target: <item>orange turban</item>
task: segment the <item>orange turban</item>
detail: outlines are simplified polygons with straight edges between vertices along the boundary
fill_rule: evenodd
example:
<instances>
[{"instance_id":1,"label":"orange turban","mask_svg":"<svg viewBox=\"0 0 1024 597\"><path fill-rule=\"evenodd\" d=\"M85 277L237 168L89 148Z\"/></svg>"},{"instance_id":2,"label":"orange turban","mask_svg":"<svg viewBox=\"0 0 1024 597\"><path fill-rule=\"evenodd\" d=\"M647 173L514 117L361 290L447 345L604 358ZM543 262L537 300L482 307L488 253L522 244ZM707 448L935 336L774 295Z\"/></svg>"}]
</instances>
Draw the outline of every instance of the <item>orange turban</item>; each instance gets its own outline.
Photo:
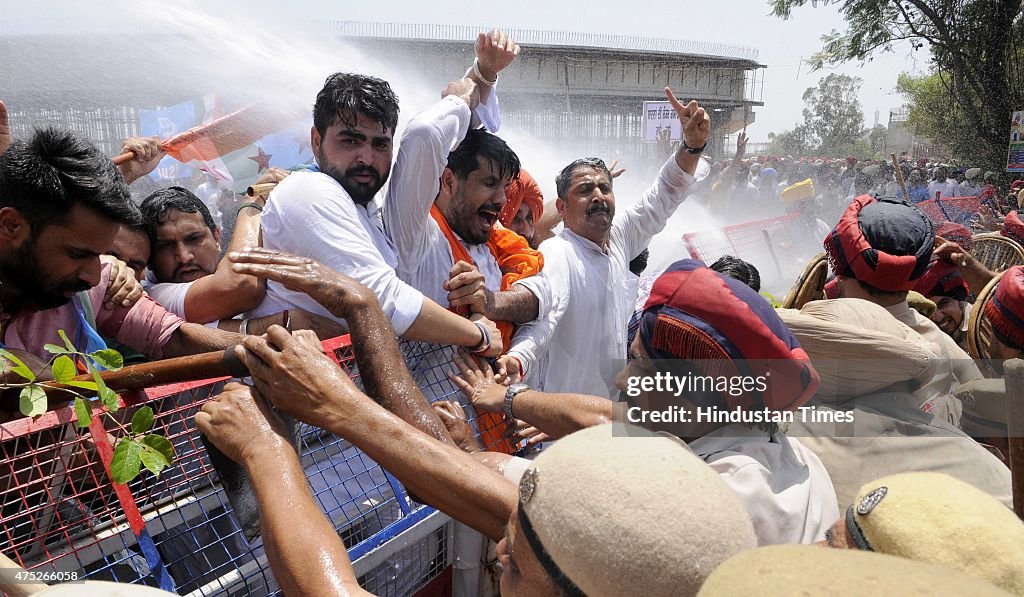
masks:
<instances>
[{"instance_id":1,"label":"orange turban","mask_svg":"<svg viewBox=\"0 0 1024 597\"><path fill-rule=\"evenodd\" d=\"M499 215L499 220L504 226L509 227L524 200L532 210L534 221L539 221L542 215L544 198L538 184L529 173L521 169L518 179L511 181L506 190L507 201Z\"/></svg>"}]
</instances>

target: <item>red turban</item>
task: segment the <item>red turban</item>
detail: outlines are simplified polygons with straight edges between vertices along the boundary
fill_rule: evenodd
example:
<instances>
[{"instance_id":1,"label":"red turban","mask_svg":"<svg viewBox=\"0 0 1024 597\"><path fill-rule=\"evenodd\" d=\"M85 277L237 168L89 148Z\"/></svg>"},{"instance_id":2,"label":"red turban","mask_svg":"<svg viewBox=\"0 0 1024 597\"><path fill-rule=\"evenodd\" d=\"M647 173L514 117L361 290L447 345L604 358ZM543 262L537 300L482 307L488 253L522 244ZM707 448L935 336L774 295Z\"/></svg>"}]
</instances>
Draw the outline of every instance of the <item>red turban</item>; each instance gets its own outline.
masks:
<instances>
[{"instance_id":1,"label":"red turban","mask_svg":"<svg viewBox=\"0 0 1024 597\"><path fill-rule=\"evenodd\" d=\"M1021 220L1016 210L1009 213L1006 217L1001 232L1002 235L1018 242L1024 244L1024 221Z\"/></svg>"},{"instance_id":2,"label":"red turban","mask_svg":"<svg viewBox=\"0 0 1024 597\"><path fill-rule=\"evenodd\" d=\"M741 375L768 379L764 389L745 387L742 392L725 391L715 388L714 397L703 395L688 398L707 401L696 405L729 409L759 410L765 408L775 411L795 410L811 398L819 385L819 377L806 353L769 303L755 291L740 281L723 276L695 260L683 260L673 264L655 281L641 318L638 336L652 359L686 361L700 370L699 374L720 378Z\"/></svg>"},{"instance_id":3,"label":"red turban","mask_svg":"<svg viewBox=\"0 0 1024 597\"><path fill-rule=\"evenodd\" d=\"M1024 266L1015 266L1005 271L1001 277L993 297L985 306L985 316L995 330L1017 347L1024 347Z\"/></svg>"},{"instance_id":4,"label":"red turban","mask_svg":"<svg viewBox=\"0 0 1024 597\"><path fill-rule=\"evenodd\" d=\"M946 296L958 301L965 301L970 292L967 284L958 269L948 262L935 260L926 272L916 283L913 290L927 297L936 296Z\"/></svg>"},{"instance_id":5,"label":"red turban","mask_svg":"<svg viewBox=\"0 0 1024 597\"><path fill-rule=\"evenodd\" d=\"M507 202L499 214L499 221L506 227L510 226L523 201L532 209L534 221L539 221L543 213L543 207L544 199L541 191L537 183L529 173L521 169L518 179L511 181L506 189Z\"/></svg>"},{"instance_id":6,"label":"red turban","mask_svg":"<svg viewBox=\"0 0 1024 597\"><path fill-rule=\"evenodd\" d=\"M955 242L966 251L970 252L973 248L973 234L963 225L947 221L938 226L935 231L936 235L945 239Z\"/></svg>"},{"instance_id":7,"label":"red turban","mask_svg":"<svg viewBox=\"0 0 1024 597\"><path fill-rule=\"evenodd\" d=\"M852 278L884 291L891 292L910 291L926 270L930 261L935 237L933 225L926 215L916 207L898 202L877 199L869 195L862 195L852 201L835 227L825 240L824 247L835 275L846 278Z\"/></svg>"}]
</instances>

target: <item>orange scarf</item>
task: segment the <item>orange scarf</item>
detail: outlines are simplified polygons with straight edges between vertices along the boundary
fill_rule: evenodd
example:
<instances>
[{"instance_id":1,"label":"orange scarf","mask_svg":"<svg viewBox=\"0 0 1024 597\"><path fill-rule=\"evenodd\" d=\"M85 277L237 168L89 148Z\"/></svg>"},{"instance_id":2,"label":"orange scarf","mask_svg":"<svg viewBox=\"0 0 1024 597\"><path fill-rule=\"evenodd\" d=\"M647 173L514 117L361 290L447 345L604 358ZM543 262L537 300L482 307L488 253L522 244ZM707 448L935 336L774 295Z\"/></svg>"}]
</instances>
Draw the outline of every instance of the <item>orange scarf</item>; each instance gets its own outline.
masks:
<instances>
[{"instance_id":1,"label":"orange scarf","mask_svg":"<svg viewBox=\"0 0 1024 597\"><path fill-rule=\"evenodd\" d=\"M502 273L500 289L504 292L517 281L538 274L543 266L543 255L538 251L530 248L526 239L496 222L491 230L490 238L487 244ZM478 413L478 424L486 449L493 449L510 454L515 451L511 443L504 439L504 433L507 427L501 417L492 413ZM437 206L432 204L430 215L437 223L448 242L453 256L453 263L463 261L475 265L473 260L454 232ZM494 321L502 336L503 355L510 347L515 324L507 321ZM467 307L451 309L455 312L465 316L470 315Z\"/></svg>"},{"instance_id":2,"label":"orange scarf","mask_svg":"<svg viewBox=\"0 0 1024 597\"><path fill-rule=\"evenodd\" d=\"M492 228L487 246L494 257L503 275L499 290L506 291L517 281L538 274L543 267L543 257L540 252L531 248L525 238L495 222ZM455 262L462 261L475 265L473 260L454 232L437 206L433 205L430 211L431 217L435 220L448 241ZM503 353L509 349L514 324L506 321L496 321L495 323L502 335L503 345ZM468 316L468 309L459 309L455 311Z\"/></svg>"}]
</instances>

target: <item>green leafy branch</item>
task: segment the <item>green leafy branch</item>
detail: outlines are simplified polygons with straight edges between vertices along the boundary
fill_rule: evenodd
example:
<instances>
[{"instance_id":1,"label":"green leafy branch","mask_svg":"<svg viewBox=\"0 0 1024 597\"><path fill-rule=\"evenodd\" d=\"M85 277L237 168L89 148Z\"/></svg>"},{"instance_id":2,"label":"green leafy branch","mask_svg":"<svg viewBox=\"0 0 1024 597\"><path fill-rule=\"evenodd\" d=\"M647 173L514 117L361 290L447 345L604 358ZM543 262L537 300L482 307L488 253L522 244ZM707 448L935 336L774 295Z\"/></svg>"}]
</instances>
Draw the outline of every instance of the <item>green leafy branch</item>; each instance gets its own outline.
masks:
<instances>
[{"instance_id":1,"label":"green leafy branch","mask_svg":"<svg viewBox=\"0 0 1024 597\"><path fill-rule=\"evenodd\" d=\"M174 461L174 449L172 443L164 436L150 433L154 423L154 410L148 406L141 407L133 415L128 429L112 414L119 410L118 394L106 385L100 373L100 368L117 372L123 367L123 356L117 351L109 348L87 353L77 350L62 329L57 331L65 346L46 344L43 349L54 356L47 362L54 382L65 385L61 390L75 396L73 407L79 428L89 427L92 422L94 400L106 408L101 412L123 432L123 436L116 444L110 466L112 480L116 483L128 483L138 476L143 466L157 476ZM22 360L7 350L0 349L0 360L12 372L27 381L23 383L2 382L0 389L20 388L19 399L19 412L28 417L36 417L47 411L48 399L44 384L39 381L37 372L33 372ZM78 380L75 357L84 363L93 380Z\"/></svg>"}]
</instances>

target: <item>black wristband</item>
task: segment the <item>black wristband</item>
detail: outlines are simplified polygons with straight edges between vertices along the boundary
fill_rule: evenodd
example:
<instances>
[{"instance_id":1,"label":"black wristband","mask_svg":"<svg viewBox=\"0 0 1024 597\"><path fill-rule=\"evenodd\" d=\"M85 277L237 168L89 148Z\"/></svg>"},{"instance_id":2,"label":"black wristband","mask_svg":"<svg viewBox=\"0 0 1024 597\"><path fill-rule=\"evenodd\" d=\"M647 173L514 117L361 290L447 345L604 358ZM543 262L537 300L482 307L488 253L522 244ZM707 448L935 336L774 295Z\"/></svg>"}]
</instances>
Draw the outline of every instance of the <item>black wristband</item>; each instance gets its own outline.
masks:
<instances>
[{"instance_id":1,"label":"black wristband","mask_svg":"<svg viewBox=\"0 0 1024 597\"><path fill-rule=\"evenodd\" d=\"M690 154L696 155L700 154L704 151L707 146L707 142L702 146L698 148L695 148L688 146L684 138L682 141L682 146L685 151Z\"/></svg>"}]
</instances>

